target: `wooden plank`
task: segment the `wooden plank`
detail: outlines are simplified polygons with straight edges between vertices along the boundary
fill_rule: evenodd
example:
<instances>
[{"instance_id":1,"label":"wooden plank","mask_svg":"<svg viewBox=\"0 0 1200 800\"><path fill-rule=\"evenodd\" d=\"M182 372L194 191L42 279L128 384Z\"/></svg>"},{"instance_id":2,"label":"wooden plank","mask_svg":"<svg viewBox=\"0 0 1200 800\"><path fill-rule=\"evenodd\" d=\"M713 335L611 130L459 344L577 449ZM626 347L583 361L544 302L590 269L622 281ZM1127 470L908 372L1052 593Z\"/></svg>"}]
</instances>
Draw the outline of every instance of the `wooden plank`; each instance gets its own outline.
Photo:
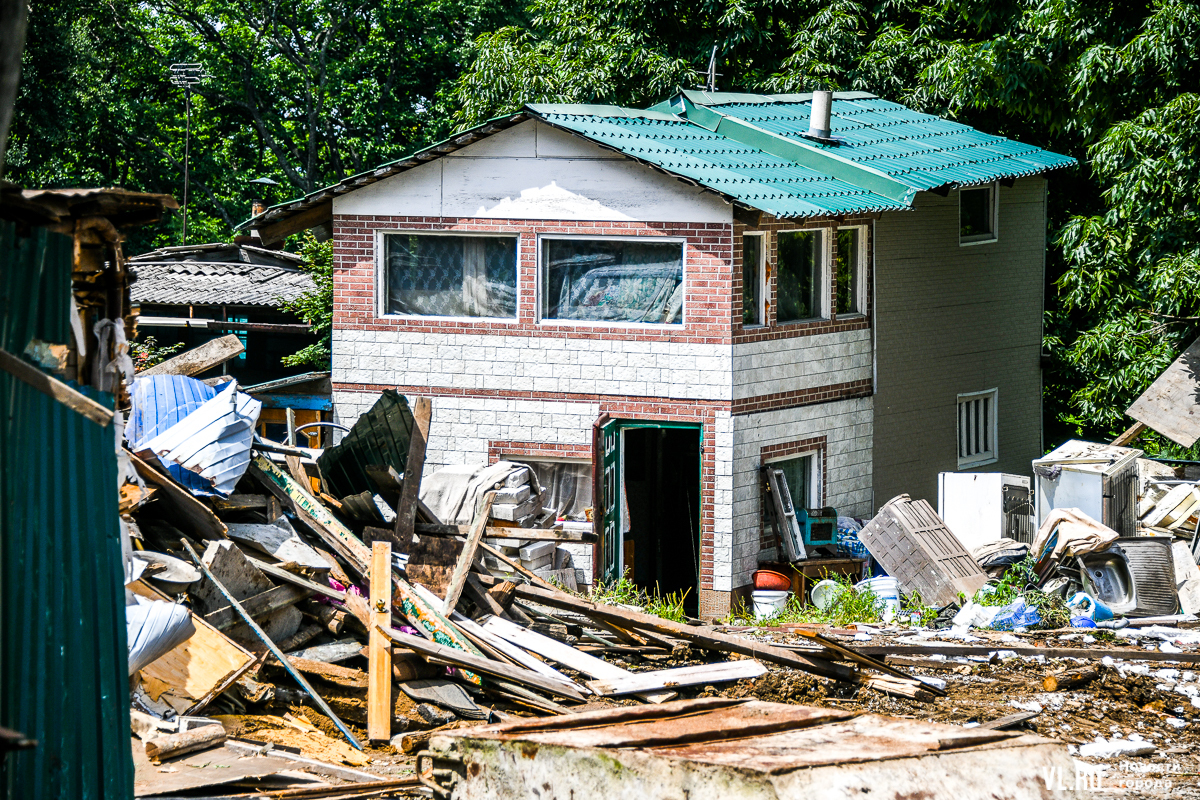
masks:
<instances>
[{"instance_id":1,"label":"wooden plank","mask_svg":"<svg viewBox=\"0 0 1200 800\"><path fill-rule=\"evenodd\" d=\"M586 616L609 620L626 628L647 629L692 642L716 651L737 653L837 680L859 683L859 674L852 669L817 656L801 655L780 647L758 643L748 639L695 628L640 612L593 602L572 596L552 588L548 590L536 586L518 585L515 590L518 596L541 604L578 612ZM481 575L481 582L486 585L500 583L497 579Z\"/></svg>"},{"instance_id":2,"label":"wooden plank","mask_svg":"<svg viewBox=\"0 0 1200 800\"><path fill-rule=\"evenodd\" d=\"M472 633L520 665L549 678L559 680L575 686L575 682L541 660L532 656L524 650L501 638L477 623L456 612L452 617L452 621L466 632Z\"/></svg>"},{"instance_id":3,"label":"wooden plank","mask_svg":"<svg viewBox=\"0 0 1200 800\"><path fill-rule=\"evenodd\" d=\"M164 759L183 755L191 752L218 747L224 744L227 737L224 727L220 725L205 725L188 731L157 737L145 742L145 753L152 763L159 763Z\"/></svg>"},{"instance_id":4,"label":"wooden plank","mask_svg":"<svg viewBox=\"0 0 1200 800\"><path fill-rule=\"evenodd\" d=\"M1128 416L1160 433L1185 448L1191 448L1200 437L1200 416L1197 399L1200 395L1200 339L1196 339L1142 394L1125 412Z\"/></svg>"},{"instance_id":5,"label":"wooden plank","mask_svg":"<svg viewBox=\"0 0 1200 800\"><path fill-rule=\"evenodd\" d=\"M937 654L951 656L978 656L987 657L999 651L1007 651L1030 656L1042 655L1048 658L1100 659L1107 657L1123 660L1163 661L1185 663L1200 663L1200 652L1167 653L1156 650L1095 648L1049 648L1003 645L998 645L988 647L939 643L928 645L907 645L863 646L858 649L860 653L871 655L926 655Z\"/></svg>"},{"instance_id":6,"label":"wooden plank","mask_svg":"<svg viewBox=\"0 0 1200 800\"><path fill-rule=\"evenodd\" d=\"M509 566L515 571L531 581L532 584L548 591L558 591L556 587L541 578L526 568L517 560L512 559L501 551L481 541L479 547Z\"/></svg>"},{"instance_id":7,"label":"wooden plank","mask_svg":"<svg viewBox=\"0 0 1200 800\"><path fill-rule=\"evenodd\" d=\"M278 586L242 601L243 608L253 617L258 618L280 609L294 604L308 597L311 593L307 589L294 586ZM235 626L241 618L232 607L227 605L206 615L204 619L219 631L225 631Z\"/></svg>"},{"instance_id":8,"label":"wooden plank","mask_svg":"<svg viewBox=\"0 0 1200 800\"><path fill-rule=\"evenodd\" d=\"M372 626L369 631L368 684L367 708L368 722L368 738L372 741L390 741L392 716L391 683L392 672L391 645L387 639L379 630L379 626L389 626L391 621L391 567L392 553L390 541L373 542L369 591L370 595Z\"/></svg>"},{"instance_id":9,"label":"wooden plank","mask_svg":"<svg viewBox=\"0 0 1200 800\"><path fill-rule=\"evenodd\" d=\"M396 518L393 529L397 540L403 548L397 554L407 554L413 537L421 479L423 471L432 412L432 400L427 397L415 397L412 408L413 424L403 478L396 507Z\"/></svg>"},{"instance_id":10,"label":"wooden plank","mask_svg":"<svg viewBox=\"0 0 1200 800\"><path fill-rule=\"evenodd\" d=\"M1146 425L1140 422L1136 422L1111 442L1112 445L1119 446L1128 446L1143 432L1147 429Z\"/></svg>"},{"instance_id":11,"label":"wooden plank","mask_svg":"<svg viewBox=\"0 0 1200 800\"><path fill-rule=\"evenodd\" d=\"M197 538L204 539L226 539L227 528L207 506L167 475L159 471L126 448L127 454L139 475L145 481L153 484L161 489L161 495L165 503L179 514L171 520Z\"/></svg>"},{"instance_id":12,"label":"wooden plank","mask_svg":"<svg viewBox=\"0 0 1200 800\"><path fill-rule=\"evenodd\" d=\"M1040 712L1021 712L1014 714L1005 716L979 725L977 729L990 730L1001 730L1015 726L1023 722L1038 716Z\"/></svg>"},{"instance_id":13,"label":"wooden plank","mask_svg":"<svg viewBox=\"0 0 1200 800\"><path fill-rule=\"evenodd\" d=\"M239 612L245 622L277 659L315 702L320 710L333 721L335 725L356 749L362 750L362 747L341 720L315 691L299 671L292 667L284 653L271 641L253 619L212 573L188 543L184 540L182 543L197 566L225 597L232 607Z\"/></svg>"},{"instance_id":14,"label":"wooden plank","mask_svg":"<svg viewBox=\"0 0 1200 800\"><path fill-rule=\"evenodd\" d=\"M227 498L212 498L214 509L219 512L225 511L230 512L253 510L261 508L265 509L267 505L267 497L263 495L243 494L234 493Z\"/></svg>"},{"instance_id":15,"label":"wooden plank","mask_svg":"<svg viewBox=\"0 0 1200 800\"><path fill-rule=\"evenodd\" d=\"M599 695L613 696L658 691L686 686L726 682L759 677L768 671L764 665L752 659L630 674L622 677L587 681L588 689Z\"/></svg>"},{"instance_id":16,"label":"wooden plank","mask_svg":"<svg viewBox=\"0 0 1200 800\"><path fill-rule=\"evenodd\" d=\"M245 351L245 347L236 335L231 334L210 341L137 373L138 376L166 375L177 375L192 376L202 373L236 357Z\"/></svg>"},{"instance_id":17,"label":"wooden plank","mask_svg":"<svg viewBox=\"0 0 1200 800\"><path fill-rule=\"evenodd\" d=\"M344 603L346 594L334 589L330 586L312 581L304 577L287 571L275 565L266 563L247 555L248 560L261 571L277 579Z\"/></svg>"},{"instance_id":18,"label":"wooden plank","mask_svg":"<svg viewBox=\"0 0 1200 800\"><path fill-rule=\"evenodd\" d=\"M114 410L107 407L41 370L0 348L0 368L14 377L101 426L106 428L113 420Z\"/></svg>"},{"instance_id":19,"label":"wooden plank","mask_svg":"<svg viewBox=\"0 0 1200 800\"><path fill-rule=\"evenodd\" d=\"M443 614L449 614L455 609L480 542L496 495L495 490L485 494L482 507L477 510L474 524L448 583L443 606Z\"/></svg>"},{"instance_id":20,"label":"wooden plank","mask_svg":"<svg viewBox=\"0 0 1200 800\"><path fill-rule=\"evenodd\" d=\"M446 646L441 645L419 637L409 635L389 627L377 626L392 642L409 648L425 656L435 658L473 671L493 675L547 692L551 694L580 702L584 701L584 695L560 681L547 678L530 670L508 665Z\"/></svg>"},{"instance_id":21,"label":"wooden plank","mask_svg":"<svg viewBox=\"0 0 1200 800\"><path fill-rule=\"evenodd\" d=\"M542 529L493 526L486 527L484 538L518 539L524 541L545 541L587 543L594 543L598 539L593 533ZM472 526L428 523L415 523L415 533L436 536L467 536Z\"/></svg>"},{"instance_id":22,"label":"wooden plank","mask_svg":"<svg viewBox=\"0 0 1200 800\"><path fill-rule=\"evenodd\" d=\"M281 562L293 562L304 568L321 571L328 571L332 566L328 560L312 547L303 541L285 520L286 527L274 524L248 523L228 523L228 536L233 540L251 545L256 549L269 554Z\"/></svg>"},{"instance_id":23,"label":"wooden plank","mask_svg":"<svg viewBox=\"0 0 1200 800\"><path fill-rule=\"evenodd\" d=\"M282 242L290 235L323 225L330 224L332 220L332 200L313 206L297 213L291 214L278 221L254 227L258 230L264 246L271 247Z\"/></svg>"},{"instance_id":24,"label":"wooden plank","mask_svg":"<svg viewBox=\"0 0 1200 800\"><path fill-rule=\"evenodd\" d=\"M619 679L633 675L630 671L578 650L564 643L496 617L490 617L484 621L483 628L498 637L538 655L556 662L592 678ZM675 698L677 693L668 690L639 693L639 697L651 703L660 703Z\"/></svg>"}]
</instances>

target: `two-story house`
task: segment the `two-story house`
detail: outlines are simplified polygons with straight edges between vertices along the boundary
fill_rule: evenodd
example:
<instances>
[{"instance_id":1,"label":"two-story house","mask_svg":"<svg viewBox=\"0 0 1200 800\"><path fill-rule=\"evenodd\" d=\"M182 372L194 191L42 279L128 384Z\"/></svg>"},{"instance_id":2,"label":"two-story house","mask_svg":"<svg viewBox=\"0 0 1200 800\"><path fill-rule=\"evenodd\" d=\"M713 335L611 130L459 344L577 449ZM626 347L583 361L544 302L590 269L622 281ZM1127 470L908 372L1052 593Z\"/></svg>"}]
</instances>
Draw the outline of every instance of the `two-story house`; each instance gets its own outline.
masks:
<instances>
[{"instance_id":1,"label":"two-story house","mask_svg":"<svg viewBox=\"0 0 1200 800\"><path fill-rule=\"evenodd\" d=\"M335 241L334 404L340 422L352 423L385 387L436 398L427 468L507 458L536 462L574 512L595 506L598 578L613 578L627 568L638 583L666 592L685 590L704 616L722 615L747 588L759 558L774 555L764 524L761 467L782 466L796 503L866 518L897 492L932 498L939 470L977 469L1023 472L1040 452L1040 345L1046 221L1044 173L1074 160L860 93L760 95L686 91L648 110L586 105L531 105L410 156L265 212L249 222L268 245L299 229L323 225Z\"/></svg>"}]
</instances>

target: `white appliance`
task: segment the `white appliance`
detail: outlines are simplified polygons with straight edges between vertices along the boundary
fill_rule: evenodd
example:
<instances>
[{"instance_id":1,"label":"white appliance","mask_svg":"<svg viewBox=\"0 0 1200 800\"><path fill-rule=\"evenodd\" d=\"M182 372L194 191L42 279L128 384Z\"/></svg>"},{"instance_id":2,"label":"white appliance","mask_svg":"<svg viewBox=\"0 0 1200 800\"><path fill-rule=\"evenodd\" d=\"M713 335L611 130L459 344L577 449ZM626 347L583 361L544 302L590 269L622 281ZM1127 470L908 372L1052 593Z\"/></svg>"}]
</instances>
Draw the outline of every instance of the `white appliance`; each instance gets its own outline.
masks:
<instances>
[{"instance_id":1,"label":"white appliance","mask_svg":"<svg viewBox=\"0 0 1200 800\"><path fill-rule=\"evenodd\" d=\"M1032 462L1035 479L1037 518L1038 526L1054 508L1077 508L1123 536L1136 536L1138 479L1137 459L1143 455L1142 450L1105 444L1071 440L1047 455Z\"/></svg>"},{"instance_id":2,"label":"white appliance","mask_svg":"<svg viewBox=\"0 0 1200 800\"><path fill-rule=\"evenodd\" d=\"M938 479L938 507L939 515L968 551L1002 538L1010 538L1022 542L1031 543L1035 531L1030 477L1000 473L974 473L942 472Z\"/></svg>"}]
</instances>

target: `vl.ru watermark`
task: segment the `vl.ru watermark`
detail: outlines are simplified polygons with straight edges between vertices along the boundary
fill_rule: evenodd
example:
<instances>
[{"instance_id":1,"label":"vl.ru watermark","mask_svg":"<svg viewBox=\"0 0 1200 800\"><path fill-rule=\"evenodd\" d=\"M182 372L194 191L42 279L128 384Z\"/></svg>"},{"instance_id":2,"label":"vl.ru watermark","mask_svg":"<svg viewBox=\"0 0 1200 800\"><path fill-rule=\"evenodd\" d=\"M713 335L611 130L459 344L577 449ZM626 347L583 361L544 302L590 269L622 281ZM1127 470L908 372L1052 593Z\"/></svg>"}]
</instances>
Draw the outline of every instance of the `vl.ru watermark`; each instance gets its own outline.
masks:
<instances>
[{"instance_id":1,"label":"vl.ru watermark","mask_svg":"<svg viewBox=\"0 0 1200 800\"><path fill-rule=\"evenodd\" d=\"M1191 776L1197 773L1186 771L1178 764L1159 764L1152 766L1122 760L1115 768L1103 765L1093 765L1077 762L1073 775L1067 767L1043 767L1043 780L1047 790L1068 790L1110 793L1139 792L1169 792L1186 775ZM1160 777L1150 777L1146 774L1151 771L1159 773Z\"/></svg>"}]
</instances>

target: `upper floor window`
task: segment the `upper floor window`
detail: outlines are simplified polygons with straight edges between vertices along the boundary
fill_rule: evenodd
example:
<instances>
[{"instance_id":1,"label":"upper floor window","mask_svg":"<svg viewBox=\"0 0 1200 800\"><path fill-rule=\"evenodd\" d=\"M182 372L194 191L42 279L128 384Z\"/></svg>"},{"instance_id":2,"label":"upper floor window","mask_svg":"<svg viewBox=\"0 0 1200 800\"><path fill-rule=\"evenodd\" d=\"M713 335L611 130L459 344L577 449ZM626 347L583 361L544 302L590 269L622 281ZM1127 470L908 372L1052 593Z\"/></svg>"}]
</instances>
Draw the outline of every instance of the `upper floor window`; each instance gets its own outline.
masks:
<instances>
[{"instance_id":1,"label":"upper floor window","mask_svg":"<svg viewBox=\"0 0 1200 800\"><path fill-rule=\"evenodd\" d=\"M958 395L957 403L958 415L958 468L964 468L979 466L997 461L997 388L986 391Z\"/></svg>"},{"instance_id":2,"label":"upper floor window","mask_svg":"<svg viewBox=\"0 0 1200 800\"><path fill-rule=\"evenodd\" d=\"M836 313L840 315L850 315L864 313L863 289L866 259L865 236L865 228L860 227L838 229L837 234L836 303Z\"/></svg>"},{"instance_id":3,"label":"upper floor window","mask_svg":"<svg viewBox=\"0 0 1200 800\"><path fill-rule=\"evenodd\" d=\"M997 240L997 219L996 185L991 184L984 186L959 189L960 233L960 244L964 245L991 242Z\"/></svg>"},{"instance_id":4,"label":"upper floor window","mask_svg":"<svg viewBox=\"0 0 1200 800\"><path fill-rule=\"evenodd\" d=\"M630 323L682 324L684 291L683 258L683 242L612 239L542 238L542 240L541 313L543 319Z\"/></svg>"},{"instance_id":5,"label":"upper floor window","mask_svg":"<svg viewBox=\"0 0 1200 800\"><path fill-rule=\"evenodd\" d=\"M824 263L821 231L817 230L779 232L777 239L777 322L784 323L824 317L824 304L822 300L825 293Z\"/></svg>"},{"instance_id":6,"label":"upper floor window","mask_svg":"<svg viewBox=\"0 0 1200 800\"><path fill-rule=\"evenodd\" d=\"M742 326L762 325L764 321L764 236L760 234L745 234L742 238Z\"/></svg>"},{"instance_id":7,"label":"upper floor window","mask_svg":"<svg viewBox=\"0 0 1200 800\"><path fill-rule=\"evenodd\" d=\"M402 233L385 234L385 313L423 316L480 317L516 317L516 237Z\"/></svg>"}]
</instances>

